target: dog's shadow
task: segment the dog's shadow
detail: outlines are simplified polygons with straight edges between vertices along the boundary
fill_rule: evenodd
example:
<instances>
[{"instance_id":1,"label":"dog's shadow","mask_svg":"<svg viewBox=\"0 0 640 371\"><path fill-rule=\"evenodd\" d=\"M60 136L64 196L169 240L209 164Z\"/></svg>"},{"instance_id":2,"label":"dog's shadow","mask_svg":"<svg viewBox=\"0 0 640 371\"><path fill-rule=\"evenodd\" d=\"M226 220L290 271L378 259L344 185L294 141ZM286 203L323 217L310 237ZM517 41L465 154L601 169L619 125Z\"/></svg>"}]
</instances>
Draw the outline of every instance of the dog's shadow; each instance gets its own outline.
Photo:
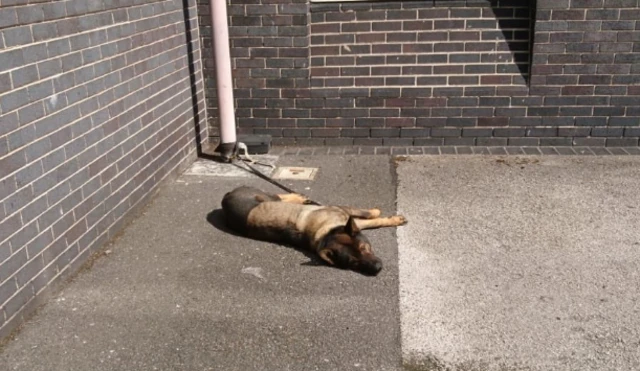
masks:
<instances>
[{"instance_id":1,"label":"dog's shadow","mask_svg":"<svg viewBox=\"0 0 640 371\"><path fill-rule=\"evenodd\" d=\"M244 236L229 228L225 220L225 217L222 209L216 209L208 213L206 218L209 223L210 224L217 229L225 233L235 236L256 241L257 240ZM315 254L311 252L292 245L278 244L279 245L291 248L304 254L310 260L306 262L300 264L306 266L310 266L315 267L320 266L327 267L328 265L323 261Z\"/></svg>"}]
</instances>

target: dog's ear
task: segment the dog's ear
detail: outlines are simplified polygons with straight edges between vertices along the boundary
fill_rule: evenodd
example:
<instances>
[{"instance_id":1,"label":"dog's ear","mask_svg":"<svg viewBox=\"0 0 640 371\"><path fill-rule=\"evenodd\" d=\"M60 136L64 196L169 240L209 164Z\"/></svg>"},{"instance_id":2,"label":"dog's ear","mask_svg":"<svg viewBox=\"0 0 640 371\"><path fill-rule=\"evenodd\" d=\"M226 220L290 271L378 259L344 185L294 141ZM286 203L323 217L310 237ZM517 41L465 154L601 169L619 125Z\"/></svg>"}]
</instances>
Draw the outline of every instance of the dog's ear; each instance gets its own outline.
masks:
<instances>
[{"instance_id":1,"label":"dog's ear","mask_svg":"<svg viewBox=\"0 0 640 371\"><path fill-rule=\"evenodd\" d=\"M321 258L332 266L335 265L332 259L333 252L329 249L321 249L318 254Z\"/></svg>"},{"instance_id":2,"label":"dog's ear","mask_svg":"<svg viewBox=\"0 0 640 371\"><path fill-rule=\"evenodd\" d=\"M354 237L356 234L360 232L360 230L358 227L354 218L350 216L346 226L345 228L345 232L350 236Z\"/></svg>"}]
</instances>

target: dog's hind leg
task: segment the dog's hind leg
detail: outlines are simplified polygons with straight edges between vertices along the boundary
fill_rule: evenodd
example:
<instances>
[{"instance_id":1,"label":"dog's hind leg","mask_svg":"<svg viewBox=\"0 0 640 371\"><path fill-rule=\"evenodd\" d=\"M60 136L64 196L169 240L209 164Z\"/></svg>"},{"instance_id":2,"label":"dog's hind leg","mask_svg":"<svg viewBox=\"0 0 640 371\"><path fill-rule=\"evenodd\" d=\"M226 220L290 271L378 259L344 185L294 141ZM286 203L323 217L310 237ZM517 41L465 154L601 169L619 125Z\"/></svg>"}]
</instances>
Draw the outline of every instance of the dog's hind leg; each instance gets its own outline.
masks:
<instances>
[{"instance_id":1,"label":"dog's hind leg","mask_svg":"<svg viewBox=\"0 0 640 371\"><path fill-rule=\"evenodd\" d=\"M375 209L359 209L348 207L343 206L339 206L339 208L346 212L350 216L355 218L370 219L374 219L379 217L381 213L380 209L373 208Z\"/></svg>"},{"instance_id":2,"label":"dog's hind leg","mask_svg":"<svg viewBox=\"0 0 640 371\"><path fill-rule=\"evenodd\" d=\"M408 222L404 216L397 215L395 216L388 217L369 219L355 219L355 223L359 229L371 229L383 227L393 227L402 225Z\"/></svg>"},{"instance_id":3,"label":"dog's hind leg","mask_svg":"<svg viewBox=\"0 0 640 371\"><path fill-rule=\"evenodd\" d=\"M293 193L289 193L291 194L278 194L277 196L280 200L282 202L297 204L305 204L308 200L309 199L299 194Z\"/></svg>"}]
</instances>

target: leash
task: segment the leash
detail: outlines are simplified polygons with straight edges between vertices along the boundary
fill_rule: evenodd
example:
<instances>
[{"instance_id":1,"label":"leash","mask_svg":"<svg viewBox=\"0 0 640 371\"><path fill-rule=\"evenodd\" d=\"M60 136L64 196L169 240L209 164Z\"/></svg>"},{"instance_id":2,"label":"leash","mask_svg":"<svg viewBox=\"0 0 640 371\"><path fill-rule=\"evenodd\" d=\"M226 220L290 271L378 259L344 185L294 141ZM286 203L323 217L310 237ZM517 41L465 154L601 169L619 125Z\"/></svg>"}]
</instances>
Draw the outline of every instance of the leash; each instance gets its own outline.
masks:
<instances>
[{"instance_id":1,"label":"leash","mask_svg":"<svg viewBox=\"0 0 640 371\"><path fill-rule=\"evenodd\" d=\"M270 164L262 163L251 158L248 154L248 150L245 144L241 142L238 142L233 154L231 158L231 163L238 167L248 171L261 178L280 188L289 193L294 193L299 194L305 197L306 196L289 188L285 186L268 176L264 174L251 165L251 163L269 167L274 168L276 167ZM313 205L322 206L321 204L308 198L305 204L309 204ZM239 153L241 149L244 150L244 158L241 157ZM238 163L244 164L248 169L238 165Z\"/></svg>"}]
</instances>

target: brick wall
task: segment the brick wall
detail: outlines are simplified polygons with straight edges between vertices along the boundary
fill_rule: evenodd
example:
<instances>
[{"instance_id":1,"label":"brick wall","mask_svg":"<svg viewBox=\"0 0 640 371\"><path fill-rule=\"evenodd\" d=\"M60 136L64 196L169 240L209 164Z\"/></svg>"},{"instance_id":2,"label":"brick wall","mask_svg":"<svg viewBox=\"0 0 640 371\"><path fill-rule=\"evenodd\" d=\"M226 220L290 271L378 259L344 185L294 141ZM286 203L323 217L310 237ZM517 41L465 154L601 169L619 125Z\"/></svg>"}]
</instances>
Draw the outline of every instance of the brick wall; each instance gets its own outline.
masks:
<instances>
[{"instance_id":1,"label":"brick wall","mask_svg":"<svg viewBox=\"0 0 640 371\"><path fill-rule=\"evenodd\" d=\"M241 133L271 134L275 144L320 145L550 145L637 146L640 135L640 21L638 0L458 0L322 3L309 4L305 1L256 0L251 2L230 0L229 12L238 125ZM210 68L206 73L208 80L208 96L214 97L215 86Z\"/></svg>"},{"instance_id":2,"label":"brick wall","mask_svg":"<svg viewBox=\"0 0 640 371\"><path fill-rule=\"evenodd\" d=\"M200 42L195 0L185 7L186 1L131 0L109 1L85 0L58 1L42 0L1 0L0 5L0 339L21 322L59 282L75 272L89 256L121 229L126 220L147 200L162 179L173 173L194 157L197 120L204 115L204 88L201 70ZM202 124L201 134L206 136L205 128Z\"/></svg>"},{"instance_id":3,"label":"brick wall","mask_svg":"<svg viewBox=\"0 0 640 371\"><path fill-rule=\"evenodd\" d=\"M353 11L342 11L336 6L313 7L311 18L311 87L413 87L420 88L513 85L525 85L528 74L531 19L530 8L527 1L503 1L500 7L428 7L398 9L374 8L368 4L348 7Z\"/></svg>"}]
</instances>

